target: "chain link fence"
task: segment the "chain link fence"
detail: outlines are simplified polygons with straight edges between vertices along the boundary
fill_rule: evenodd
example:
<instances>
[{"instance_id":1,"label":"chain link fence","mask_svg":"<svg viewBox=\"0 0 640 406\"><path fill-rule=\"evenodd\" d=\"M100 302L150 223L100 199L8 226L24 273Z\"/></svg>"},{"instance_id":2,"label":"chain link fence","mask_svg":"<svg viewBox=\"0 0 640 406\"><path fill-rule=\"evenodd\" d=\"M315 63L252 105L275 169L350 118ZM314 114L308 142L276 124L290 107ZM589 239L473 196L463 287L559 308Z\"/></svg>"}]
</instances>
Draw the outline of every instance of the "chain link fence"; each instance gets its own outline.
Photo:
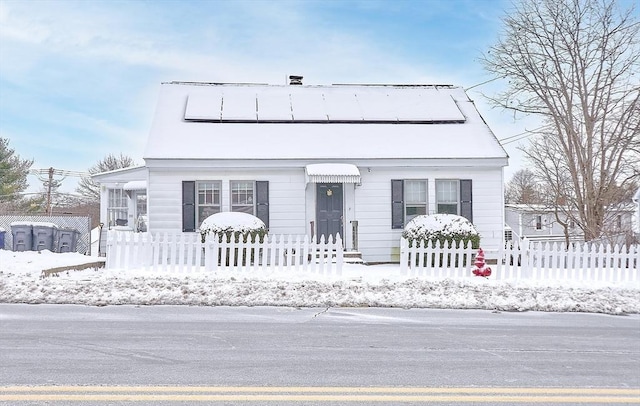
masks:
<instances>
[{"instance_id":1,"label":"chain link fence","mask_svg":"<svg viewBox=\"0 0 640 406\"><path fill-rule=\"evenodd\" d=\"M15 215L0 216L0 228L5 229L4 243L4 247L0 247L9 250L13 250L13 238L11 224L15 222L39 222L55 224L59 229L73 229L77 230L79 234L75 249L74 251L82 254L91 255L91 218L87 216L37 216Z\"/></svg>"}]
</instances>

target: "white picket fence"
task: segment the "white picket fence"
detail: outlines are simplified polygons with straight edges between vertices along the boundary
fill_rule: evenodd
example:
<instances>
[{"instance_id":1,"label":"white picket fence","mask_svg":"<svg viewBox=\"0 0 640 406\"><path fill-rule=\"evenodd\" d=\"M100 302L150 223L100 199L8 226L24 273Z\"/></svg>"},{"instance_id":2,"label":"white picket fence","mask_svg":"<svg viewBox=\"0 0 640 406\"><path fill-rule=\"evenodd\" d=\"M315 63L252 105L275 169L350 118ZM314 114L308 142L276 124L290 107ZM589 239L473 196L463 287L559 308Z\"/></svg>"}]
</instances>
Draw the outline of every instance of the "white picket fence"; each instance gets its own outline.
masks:
<instances>
[{"instance_id":1,"label":"white picket fence","mask_svg":"<svg viewBox=\"0 0 640 406\"><path fill-rule=\"evenodd\" d=\"M219 242L215 237L202 242L199 233L165 233L159 234L110 231L107 236L106 269L140 269L162 272L192 272L226 270L251 273L294 272L341 276L344 260L342 242L339 236L335 239L317 241L306 236L268 235L263 242ZM490 279L501 280L516 280L520 279L622 282L640 282L640 246L629 246L584 244L573 244L567 248L562 244L536 243L525 240L521 243L510 244L501 250L485 250L485 257L492 272ZM472 278L473 261L477 251L470 247L450 248L440 246L435 248L418 244L410 247L407 240L401 238L400 263L399 269L401 276L439 278Z\"/></svg>"},{"instance_id":2,"label":"white picket fence","mask_svg":"<svg viewBox=\"0 0 640 406\"><path fill-rule=\"evenodd\" d=\"M400 258L400 271L402 275L413 277L454 278L466 278L472 276L471 270L473 265L472 258L477 250L473 250L470 243L466 246L454 247L450 248L445 245L438 245L434 247L430 244L417 242L412 245L405 239L401 237Z\"/></svg>"},{"instance_id":3,"label":"white picket fence","mask_svg":"<svg viewBox=\"0 0 640 406\"><path fill-rule=\"evenodd\" d=\"M567 249L563 243L538 243L525 240L519 244L517 241L499 250L484 250L488 265L492 270L491 279L504 280L513 280L520 279L625 282L640 282L640 249L638 245L627 246L580 243L571 244ZM456 278L472 277L473 262L470 258L478 252L468 247L448 248L440 246L435 248L418 244L410 248L407 240L401 239L401 275L416 276Z\"/></svg>"},{"instance_id":4,"label":"white picket fence","mask_svg":"<svg viewBox=\"0 0 640 406\"><path fill-rule=\"evenodd\" d=\"M162 272L213 272L219 270L225 270L239 272L308 272L329 275L342 275L343 251L340 235L325 242L324 236L318 240L304 236L267 235L263 241L235 242L220 241L214 236L209 237L203 243L200 234L174 233L136 233L116 231L109 231L107 236L106 269L141 269Z\"/></svg>"}]
</instances>

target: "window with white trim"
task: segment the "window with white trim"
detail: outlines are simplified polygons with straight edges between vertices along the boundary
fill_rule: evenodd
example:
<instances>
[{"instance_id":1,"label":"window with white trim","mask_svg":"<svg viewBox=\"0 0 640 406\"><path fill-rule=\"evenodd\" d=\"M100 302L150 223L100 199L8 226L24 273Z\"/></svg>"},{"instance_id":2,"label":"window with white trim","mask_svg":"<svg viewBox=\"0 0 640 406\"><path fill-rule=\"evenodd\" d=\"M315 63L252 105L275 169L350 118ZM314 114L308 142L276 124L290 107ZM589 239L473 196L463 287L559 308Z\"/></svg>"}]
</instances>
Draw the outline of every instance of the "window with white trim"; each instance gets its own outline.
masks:
<instances>
[{"instance_id":1,"label":"window with white trim","mask_svg":"<svg viewBox=\"0 0 640 406\"><path fill-rule=\"evenodd\" d=\"M108 223L109 227L114 226L128 226L128 203L125 191L121 188L110 188L108 191L108 203L107 207Z\"/></svg>"},{"instance_id":2,"label":"window with white trim","mask_svg":"<svg viewBox=\"0 0 640 406\"><path fill-rule=\"evenodd\" d=\"M196 190L197 196L196 223L198 228L206 218L221 211L221 181L196 181L197 188Z\"/></svg>"},{"instance_id":3,"label":"window with white trim","mask_svg":"<svg viewBox=\"0 0 640 406\"><path fill-rule=\"evenodd\" d=\"M231 212L242 212L255 215L255 185L254 181L231 181L230 185L231 187Z\"/></svg>"},{"instance_id":4,"label":"window with white trim","mask_svg":"<svg viewBox=\"0 0 640 406\"><path fill-rule=\"evenodd\" d=\"M404 223L406 224L418 215L423 215L427 214L427 180L404 180L404 207L405 216Z\"/></svg>"},{"instance_id":5,"label":"window with white trim","mask_svg":"<svg viewBox=\"0 0 640 406\"><path fill-rule=\"evenodd\" d=\"M536 215L535 218L535 229L538 230L542 230L543 226L543 222L542 215Z\"/></svg>"},{"instance_id":6,"label":"window with white trim","mask_svg":"<svg viewBox=\"0 0 640 406\"><path fill-rule=\"evenodd\" d=\"M436 180L436 212L440 214L452 214L459 215L459 196L458 198L459 184L457 179L448 179L446 180Z\"/></svg>"}]
</instances>

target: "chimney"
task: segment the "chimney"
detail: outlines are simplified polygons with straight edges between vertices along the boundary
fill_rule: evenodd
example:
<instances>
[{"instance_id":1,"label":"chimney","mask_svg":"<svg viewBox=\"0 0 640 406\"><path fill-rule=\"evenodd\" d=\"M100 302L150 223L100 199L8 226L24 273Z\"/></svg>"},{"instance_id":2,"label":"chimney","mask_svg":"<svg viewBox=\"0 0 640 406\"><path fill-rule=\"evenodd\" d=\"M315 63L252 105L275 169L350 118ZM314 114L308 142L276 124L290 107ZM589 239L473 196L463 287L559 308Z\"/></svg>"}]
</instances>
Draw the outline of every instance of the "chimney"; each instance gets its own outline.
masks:
<instances>
[{"instance_id":1,"label":"chimney","mask_svg":"<svg viewBox=\"0 0 640 406\"><path fill-rule=\"evenodd\" d=\"M290 83L288 84L293 85L302 85L302 82L303 76L291 75L289 77Z\"/></svg>"}]
</instances>

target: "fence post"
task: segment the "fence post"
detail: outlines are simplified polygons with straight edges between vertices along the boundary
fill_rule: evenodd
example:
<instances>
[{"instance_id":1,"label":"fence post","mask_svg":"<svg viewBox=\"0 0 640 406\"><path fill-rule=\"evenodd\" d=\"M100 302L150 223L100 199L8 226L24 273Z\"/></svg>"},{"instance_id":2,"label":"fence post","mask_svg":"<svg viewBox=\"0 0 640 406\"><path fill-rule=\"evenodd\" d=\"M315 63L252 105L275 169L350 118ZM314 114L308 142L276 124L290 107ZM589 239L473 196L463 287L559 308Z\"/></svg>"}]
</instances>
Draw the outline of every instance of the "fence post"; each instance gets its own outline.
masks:
<instances>
[{"instance_id":1,"label":"fence post","mask_svg":"<svg viewBox=\"0 0 640 406\"><path fill-rule=\"evenodd\" d=\"M400 242L400 272L402 276L407 276L408 251L408 247L407 240L403 237L401 237Z\"/></svg>"},{"instance_id":2,"label":"fence post","mask_svg":"<svg viewBox=\"0 0 640 406\"><path fill-rule=\"evenodd\" d=\"M343 257L343 254L344 256L342 241L340 234L336 234L335 248L336 256L335 267L336 265L335 273L338 277L342 275Z\"/></svg>"}]
</instances>

